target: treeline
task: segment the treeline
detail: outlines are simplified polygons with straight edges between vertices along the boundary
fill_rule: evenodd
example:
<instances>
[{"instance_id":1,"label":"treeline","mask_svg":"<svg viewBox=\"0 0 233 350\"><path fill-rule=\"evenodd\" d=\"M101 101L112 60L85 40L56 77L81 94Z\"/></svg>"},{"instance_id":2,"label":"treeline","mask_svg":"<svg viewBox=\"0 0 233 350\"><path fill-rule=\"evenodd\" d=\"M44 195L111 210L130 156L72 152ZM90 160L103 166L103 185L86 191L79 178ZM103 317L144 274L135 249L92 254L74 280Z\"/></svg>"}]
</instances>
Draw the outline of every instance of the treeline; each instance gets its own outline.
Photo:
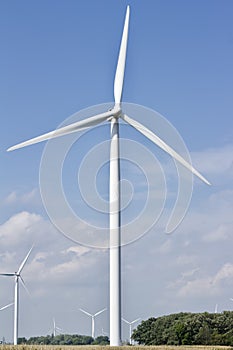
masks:
<instances>
[{"instance_id":1,"label":"treeline","mask_svg":"<svg viewBox=\"0 0 233 350\"><path fill-rule=\"evenodd\" d=\"M108 345L109 343L109 338L106 336L98 336L98 337L94 339L90 336L80 335L75 335L61 334L55 336L51 335L43 336L32 337L28 339L24 337L20 338L18 338L18 344L24 344L31 345L29 344L54 345Z\"/></svg>"},{"instance_id":2,"label":"treeline","mask_svg":"<svg viewBox=\"0 0 233 350\"><path fill-rule=\"evenodd\" d=\"M220 345L233 346L233 311L225 311L221 313L181 313L155 318L150 318L146 321L142 321L140 325L133 331L132 339L143 345Z\"/></svg>"}]
</instances>

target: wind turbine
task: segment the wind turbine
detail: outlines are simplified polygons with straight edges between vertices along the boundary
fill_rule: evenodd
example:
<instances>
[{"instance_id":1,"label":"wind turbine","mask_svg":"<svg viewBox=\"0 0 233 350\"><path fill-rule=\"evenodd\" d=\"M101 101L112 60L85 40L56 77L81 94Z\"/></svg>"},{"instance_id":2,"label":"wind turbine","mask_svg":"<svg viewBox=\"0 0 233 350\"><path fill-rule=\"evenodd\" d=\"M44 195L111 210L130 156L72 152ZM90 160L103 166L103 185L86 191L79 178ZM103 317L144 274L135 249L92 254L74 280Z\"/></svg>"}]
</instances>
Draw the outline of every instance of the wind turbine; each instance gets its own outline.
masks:
<instances>
[{"instance_id":1,"label":"wind turbine","mask_svg":"<svg viewBox=\"0 0 233 350\"><path fill-rule=\"evenodd\" d=\"M31 248L22 262L17 272L9 273L0 273L1 276L10 276L10 277L14 276L15 278L14 298L14 345L17 345L18 335L18 324L19 316L18 318L19 306L19 281L20 279L22 283L27 292L28 292L27 288L23 279L21 275L21 273L26 263L33 248L32 246Z\"/></svg>"},{"instance_id":2,"label":"wind turbine","mask_svg":"<svg viewBox=\"0 0 233 350\"><path fill-rule=\"evenodd\" d=\"M121 119L130 125L175 159L204 182L209 185L211 184L205 178L174 150L161 139L147 128L124 113L121 107L121 99L123 86L127 46L130 9L129 5L127 7L123 32L120 47L114 82L114 97L115 103L113 108L105 112L71 124L18 144L8 149L8 151L14 150L43 141L76 132L96 125L107 121L110 122L110 164L109 187L109 204L110 256L110 345L118 347L121 343L121 275L120 271L121 261L121 240L120 229L121 225L120 200L120 169L119 165L120 161L119 148L119 120Z\"/></svg>"},{"instance_id":3,"label":"wind turbine","mask_svg":"<svg viewBox=\"0 0 233 350\"><path fill-rule=\"evenodd\" d=\"M104 328L102 326L102 336L108 336L108 333L104 331Z\"/></svg>"},{"instance_id":4,"label":"wind turbine","mask_svg":"<svg viewBox=\"0 0 233 350\"><path fill-rule=\"evenodd\" d=\"M215 307L215 311L213 312L218 313L218 304L216 304Z\"/></svg>"},{"instance_id":5,"label":"wind turbine","mask_svg":"<svg viewBox=\"0 0 233 350\"><path fill-rule=\"evenodd\" d=\"M123 321L129 325L129 341L131 346L132 344L132 338L131 340L132 332L132 325L140 320L142 318L138 318L130 322L123 318L122 319Z\"/></svg>"},{"instance_id":6,"label":"wind turbine","mask_svg":"<svg viewBox=\"0 0 233 350\"><path fill-rule=\"evenodd\" d=\"M106 308L103 309L94 314L91 314L84 310L80 308L79 310L92 318L92 335L91 335L94 340L95 338L95 317L107 310Z\"/></svg>"},{"instance_id":7,"label":"wind turbine","mask_svg":"<svg viewBox=\"0 0 233 350\"><path fill-rule=\"evenodd\" d=\"M60 334L65 333L64 330L56 326L56 322L54 317L53 320L53 336L55 337L57 334L58 332Z\"/></svg>"}]
</instances>

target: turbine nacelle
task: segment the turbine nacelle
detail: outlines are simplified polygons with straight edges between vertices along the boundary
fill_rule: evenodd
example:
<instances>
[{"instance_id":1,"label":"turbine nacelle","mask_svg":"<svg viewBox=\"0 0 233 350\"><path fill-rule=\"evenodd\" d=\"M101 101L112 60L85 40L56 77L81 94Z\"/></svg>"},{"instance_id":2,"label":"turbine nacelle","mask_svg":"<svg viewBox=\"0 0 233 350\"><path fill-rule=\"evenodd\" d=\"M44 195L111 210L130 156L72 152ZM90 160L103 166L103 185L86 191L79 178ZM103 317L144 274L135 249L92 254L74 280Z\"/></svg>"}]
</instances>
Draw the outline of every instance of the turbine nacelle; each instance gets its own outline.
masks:
<instances>
[{"instance_id":1,"label":"turbine nacelle","mask_svg":"<svg viewBox=\"0 0 233 350\"><path fill-rule=\"evenodd\" d=\"M112 114L108 119L107 117L107 121L111 121L114 118L119 119L122 115L122 113L121 104L115 104L113 108L109 109L109 112L113 113Z\"/></svg>"}]
</instances>

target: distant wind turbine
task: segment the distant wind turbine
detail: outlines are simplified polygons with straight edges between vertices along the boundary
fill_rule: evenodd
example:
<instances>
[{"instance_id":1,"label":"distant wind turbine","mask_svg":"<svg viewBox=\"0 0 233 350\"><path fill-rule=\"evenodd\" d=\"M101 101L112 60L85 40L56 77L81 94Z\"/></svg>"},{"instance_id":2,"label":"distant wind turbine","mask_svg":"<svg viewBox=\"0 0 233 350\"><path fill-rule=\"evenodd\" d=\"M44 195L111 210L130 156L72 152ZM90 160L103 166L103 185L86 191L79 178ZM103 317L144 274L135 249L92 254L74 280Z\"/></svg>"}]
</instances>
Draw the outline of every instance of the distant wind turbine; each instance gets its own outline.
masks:
<instances>
[{"instance_id":1,"label":"distant wind turbine","mask_svg":"<svg viewBox=\"0 0 233 350\"><path fill-rule=\"evenodd\" d=\"M9 273L0 273L1 276L10 276L10 277L14 276L15 278L14 298L14 345L17 345L18 335L18 322L19 316L18 318L19 306L19 280L21 281L26 291L29 293L24 281L21 275L21 273L26 263L33 248L33 246L29 251L24 259L21 264L17 272Z\"/></svg>"},{"instance_id":2,"label":"distant wind turbine","mask_svg":"<svg viewBox=\"0 0 233 350\"><path fill-rule=\"evenodd\" d=\"M139 321L141 318L138 318L130 322L123 318L122 319L123 321L129 325L129 341L131 346L132 344L132 338L131 340L132 332L132 325Z\"/></svg>"},{"instance_id":3,"label":"distant wind turbine","mask_svg":"<svg viewBox=\"0 0 233 350\"><path fill-rule=\"evenodd\" d=\"M108 333L104 331L104 328L102 326L102 336L108 336Z\"/></svg>"},{"instance_id":4,"label":"distant wind turbine","mask_svg":"<svg viewBox=\"0 0 233 350\"><path fill-rule=\"evenodd\" d=\"M62 334L60 333L64 333L66 332L62 329L56 326L56 322L54 317L53 320L53 334L54 338L57 334L57 333Z\"/></svg>"},{"instance_id":5,"label":"distant wind turbine","mask_svg":"<svg viewBox=\"0 0 233 350\"><path fill-rule=\"evenodd\" d=\"M107 310L106 308L103 309L94 314L90 314L90 313L80 308L79 310L92 318L92 331L91 335L94 340L95 338L95 317Z\"/></svg>"},{"instance_id":6,"label":"distant wind turbine","mask_svg":"<svg viewBox=\"0 0 233 350\"><path fill-rule=\"evenodd\" d=\"M215 313L218 313L218 304L216 304L215 307Z\"/></svg>"},{"instance_id":7,"label":"distant wind turbine","mask_svg":"<svg viewBox=\"0 0 233 350\"><path fill-rule=\"evenodd\" d=\"M120 271L121 261L121 237L120 233L121 221L120 196L120 175L119 136L119 120L121 119L130 125L175 159L204 182L209 185L211 184L205 178L174 150L160 138L147 128L124 113L121 108L121 100L123 88L124 76L126 57L129 25L130 7L127 5L124 27L119 53L114 82L114 97L115 103L113 108L105 112L71 124L18 144L9 148L8 151L14 150L43 141L72 133L97 125L104 122L110 122L110 133L111 137L110 148L109 204L109 218L110 240L110 345L115 346L121 345L121 275Z\"/></svg>"}]
</instances>

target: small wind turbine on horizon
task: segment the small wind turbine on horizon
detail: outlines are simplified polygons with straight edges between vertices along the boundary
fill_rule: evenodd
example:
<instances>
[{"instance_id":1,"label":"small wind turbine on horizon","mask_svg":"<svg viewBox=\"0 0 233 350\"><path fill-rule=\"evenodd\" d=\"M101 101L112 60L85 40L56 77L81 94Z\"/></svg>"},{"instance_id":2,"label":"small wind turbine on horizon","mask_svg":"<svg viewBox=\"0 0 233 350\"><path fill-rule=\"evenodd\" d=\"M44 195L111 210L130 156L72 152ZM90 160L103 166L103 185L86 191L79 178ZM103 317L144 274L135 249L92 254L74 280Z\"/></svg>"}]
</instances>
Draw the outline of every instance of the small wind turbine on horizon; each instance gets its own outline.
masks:
<instances>
[{"instance_id":1,"label":"small wind turbine on horizon","mask_svg":"<svg viewBox=\"0 0 233 350\"><path fill-rule=\"evenodd\" d=\"M58 332L60 334L65 333L64 330L56 326L56 322L54 317L53 320L53 336L55 337L57 334Z\"/></svg>"},{"instance_id":2,"label":"small wind turbine on horizon","mask_svg":"<svg viewBox=\"0 0 233 350\"><path fill-rule=\"evenodd\" d=\"M120 270L121 262L121 233L120 235L121 223L120 194L120 168L119 139L119 121L120 119L131 126L175 159L204 182L209 185L211 184L205 178L174 150L160 138L143 125L130 117L124 113L121 107L121 100L123 88L124 77L127 47L130 9L129 5L127 7L124 26L116 70L114 84L114 97L115 103L112 109L105 112L71 124L18 144L9 148L8 151L14 150L43 141L76 132L106 122L110 122L110 162L109 185L109 228L110 234L109 238L110 264L110 345L115 346L121 345L121 274Z\"/></svg>"},{"instance_id":3,"label":"small wind turbine on horizon","mask_svg":"<svg viewBox=\"0 0 233 350\"><path fill-rule=\"evenodd\" d=\"M131 346L132 344L132 338L131 340L132 332L132 328L133 324L134 324L140 320L142 318L138 318L130 322L128 321L124 318L122 318L123 321L129 325L129 342Z\"/></svg>"},{"instance_id":4,"label":"small wind turbine on horizon","mask_svg":"<svg viewBox=\"0 0 233 350\"><path fill-rule=\"evenodd\" d=\"M28 293L29 293L24 281L21 275L21 273L26 263L33 248L32 246L31 248L22 262L19 268L16 272L10 273L0 273L0 276L15 277L14 297L14 341L14 345L17 345L18 337L18 330L19 312L19 279L22 283L22 284L27 292ZM12 305L13 304L9 304L8 306Z\"/></svg>"},{"instance_id":5,"label":"small wind turbine on horizon","mask_svg":"<svg viewBox=\"0 0 233 350\"><path fill-rule=\"evenodd\" d=\"M108 336L108 333L104 331L104 328L102 326L102 330L101 335L104 336Z\"/></svg>"},{"instance_id":6,"label":"small wind turbine on horizon","mask_svg":"<svg viewBox=\"0 0 233 350\"><path fill-rule=\"evenodd\" d=\"M80 308L79 310L85 314L91 317L92 321L92 330L91 335L94 340L95 338L95 317L99 315L108 309L106 308L105 308L99 311L94 314L90 314L90 313Z\"/></svg>"}]
</instances>

